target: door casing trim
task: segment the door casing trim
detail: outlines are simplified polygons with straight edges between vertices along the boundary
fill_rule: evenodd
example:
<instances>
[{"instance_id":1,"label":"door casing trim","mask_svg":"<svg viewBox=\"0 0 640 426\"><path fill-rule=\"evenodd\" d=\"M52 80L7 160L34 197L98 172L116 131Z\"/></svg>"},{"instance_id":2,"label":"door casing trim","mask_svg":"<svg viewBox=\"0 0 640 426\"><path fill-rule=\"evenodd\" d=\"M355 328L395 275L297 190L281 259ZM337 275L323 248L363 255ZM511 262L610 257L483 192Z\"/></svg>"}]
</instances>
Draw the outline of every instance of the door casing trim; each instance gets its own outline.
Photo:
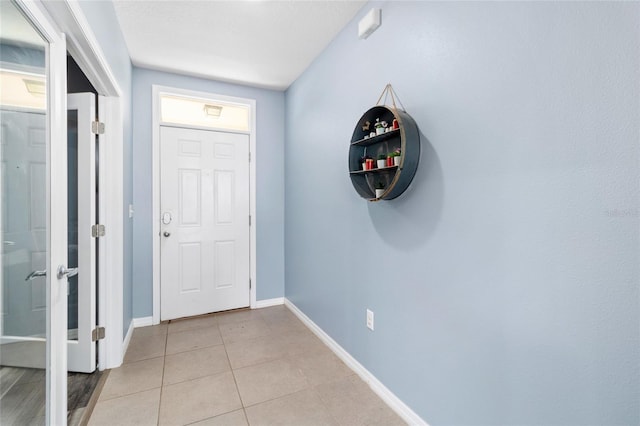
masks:
<instances>
[{"instance_id":1,"label":"door casing trim","mask_svg":"<svg viewBox=\"0 0 640 426\"><path fill-rule=\"evenodd\" d=\"M256 309L256 290L257 286L256 271L256 165L257 161L256 148L256 99L234 97L206 92L197 91L158 85L152 85L152 177L153 183L152 192L153 254L153 307L152 318L153 324L160 324L160 215L160 127L162 123L160 115L160 96L166 94L204 99L213 103L217 101L230 102L246 105L250 108L250 120L249 147L251 159L249 168L250 202L250 213L252 220L250 228L250 278L251 282L250 295L250 309ZM247 134L247 131L238 131L222 130L222 132ZM188 128L203 129L197 126L178 126ZM209 130L221 130L221 129L210 128Z\"/></svg>"}]
</instances>

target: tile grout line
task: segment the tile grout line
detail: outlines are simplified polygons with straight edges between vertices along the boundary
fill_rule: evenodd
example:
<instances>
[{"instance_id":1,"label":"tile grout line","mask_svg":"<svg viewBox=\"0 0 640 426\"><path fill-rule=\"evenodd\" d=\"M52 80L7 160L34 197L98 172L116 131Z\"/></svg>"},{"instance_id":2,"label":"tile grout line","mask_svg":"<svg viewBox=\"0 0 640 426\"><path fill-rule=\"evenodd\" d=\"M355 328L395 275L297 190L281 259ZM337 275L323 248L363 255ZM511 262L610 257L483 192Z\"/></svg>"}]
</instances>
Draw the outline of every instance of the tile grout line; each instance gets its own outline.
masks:
<instances>
[{"instance_id":1,"label":"tile grout line","mask_svg":"<svg viewBox=\"0 0 640 426\"><path fill-rule=\"evenodd\" d=\"M244 414L248 425L249 423L248 417L246 412L246 408L252 407L259 404L277 399L280 397L273 398L269 400L247 406L241 396L235 375L234 368L232 367L225 343L225 349L233 377L236 385L236 389L240 398ZM263 314L258 312L260 318L266 325L269 331L269 337L274 337L275 334L273 330L266 320ZM244 368L252 367L255 365L259 365L285 358L287 358L283 356L270 361L266 361L251 365L243 367L237 368L237 370ZM257 338L261 338L265 336L261 336L256 338L244 339L245 341L249 341ZM236 342L229 342L232 343L238 343ZM280 334L277 335L280 336Z\"/></svg>"},{"instance_id":2,"label":"tile grout line","mask_svg":"<svg viewBox=\"0 0 640 426\"><path fill-rule=\"evenodd\" d=\"M163 362L161 378L160 387L160 392L158 404L157 415L157 420L156 425L159 425L160 421L161 407L162 401L162 397L164 385L164 378L166 362L166 351L168 343L168 333L169 327L167 324L167 330L165 336L165 342L163 354Z\"/></svg>"},{"instance_id":3,"label":"tile grout line","mask_svg":"<svg viewBox=\"0 0 640 426\"><path fill-rule=\"evenodd\" d=\"M340 421L339 420L332 412L321 396L317 389L320 386L318 385L314 386L313 385L310 389L313 394L314 394L325 411L328 415L330 419L334 421L336 425L341 425Z\"/></svg>"},{"instance_id":4,"label":"tile grout line","mask_svg":"<svg viewBox=\"0 0 640 426\"><path fill-rule=\"evenodd\" d=\"M217 344L219 345L214 345L197 347L179 351L180 352L176 352L167 354L166 355L170 356L177 355L193 351L198 350L206 349L221 346L223 346L223 344Z\"/></svg>"},{"instance_id":5,"label":"tile grout line","mask_svg":"<svg viewBox=\"0 0 640 426\"><path fill-rule=\"evenodd\" d=\"M303 372L299 370L303 377L307 386L304 388L294 392L278 396L246 406L240 395L246 417L246 408L248 408L289 396L308 390L313 390L313 386L309 380ZM238 370L246 368L251 368L255 366L261 365L280 360L288 361L291 358L305 354L306 352L294 355L283 355L274 359L238 368L236 369ZM278 333L274 333L274 331L265 319L264 315L260 314L262 320L266 323L270 333L269 337L280 337L283 335L295 332L296 331L286 331ZM230 368L234 376L234 382L235 380L235 375L233 367ZM239 389L236 380L236 387L240 396ZM228 356L228 351L227 356L231 366L231 362ZM326 408L323 402L321 401L322 405ZM245 339L245 341L251 340L253 339ZM226 351L226 344L225 346L225 353Z\"/></svg>"},{"instance_id":6,"label":"tile grout line","mask_svg":"<svg viewBox=\"0 0 640 426\"><path fill-rule=\"evenodd\" d=\"M224 338L222 338L222 334L220 330L220 325L218 321L216 321L216 325L223 341L223 345L229 366L234 382L238 396L239 397L244 417L249 426L249 420L245 408L244 402L240 393L238 385L228 352L226 343L224 342Z\"/></svg>"},{"instance_id":7,"label":"tile grout line","mask_svg":"<svg viewBox=\"0 0 640 426\"><path fill-rule=\"evenodd\" d=\"M110 397L99 400L100 403L110 401L121 398L123 398L157 389L159 387L151 387L153 388L139 390L132 392L128 393L120 394ZM126 366L130 366L137 363L146 362L159 359L160 358L164 358L164 356L158 356L156 357L143 359L127 363ZM111 372L115 369L110 369L105 371ZM119 367L115 368L117 369L126 365L124 364ZM164 364L163 367L164 370ZM106 380L105 383L106 385Z\"/></svg>"},{"instance_id":8,"label":"tile grout line","mask_svg":"<svg viewBox=\"0 0 640 426\"><path fill-rule=\"evenodd\" d=\"M116 395L112 397L104 399L98 399L95 403L90 417L86 419L88 423L93 415L93 412L98 405L107 402L136 395L156 389L155 387L152 388L139 390L135 392ZM139 359L134 361L124 362L124 358L126 357L126 352L123 356L123 362L120 367L115 368L118 369L125 366L130 366L137 363L150 361L163 358L163 369L160 386L160 397L162 394L162 382L164 374L164 355L148 358ZM101 387L101 394L106 384L110 374L114 369L107 369L103 374L104 382ZM164 333L165 341L165 349L166 351L167 333ZM158 406L158 422L159 420L159 404Z\"/></svg>"}]
</instances>

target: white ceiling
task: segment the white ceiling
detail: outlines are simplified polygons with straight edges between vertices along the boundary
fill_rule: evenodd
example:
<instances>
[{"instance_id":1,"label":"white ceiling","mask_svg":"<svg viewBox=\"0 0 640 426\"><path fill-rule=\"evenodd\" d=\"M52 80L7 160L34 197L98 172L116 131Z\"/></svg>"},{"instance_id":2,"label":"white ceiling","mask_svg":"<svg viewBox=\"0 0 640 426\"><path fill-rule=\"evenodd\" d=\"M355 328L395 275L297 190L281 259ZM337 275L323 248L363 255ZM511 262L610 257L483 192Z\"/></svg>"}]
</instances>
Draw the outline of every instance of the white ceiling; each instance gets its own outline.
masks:
<instances>
[{"instance_id":1,"label":"white ceiling","mask_svg":"<svg viewBox=\"0 0 640 426\"><path fill-rule=\"evenodd\" d=\"M134 65L144 67L280 90L286 89L311 63L367 1L333 1L323 0L301 1L242 1L167 1L151 0L143 1L115 0L114 6Z\"/></svg>"}]
</instances>

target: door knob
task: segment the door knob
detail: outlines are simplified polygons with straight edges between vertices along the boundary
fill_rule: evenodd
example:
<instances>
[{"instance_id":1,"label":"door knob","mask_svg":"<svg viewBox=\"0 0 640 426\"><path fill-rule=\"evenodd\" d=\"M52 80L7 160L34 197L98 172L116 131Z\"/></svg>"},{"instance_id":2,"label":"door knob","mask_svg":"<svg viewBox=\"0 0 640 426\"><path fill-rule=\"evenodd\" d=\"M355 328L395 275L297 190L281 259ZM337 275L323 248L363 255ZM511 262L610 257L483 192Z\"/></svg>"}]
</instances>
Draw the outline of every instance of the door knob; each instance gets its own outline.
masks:
<instances>
[{"instance_id":1,"label":"door knob","mask_svg":"<svg viewBox=\"0 0 640 426\"><path fill-rule=\"evenodd\" d=\"M25 279L25 281L29 281L34 279L38 277L42 277L47 275L46 270L33 270Z\"/></svg>"},{"instance_id":2,"label":"door knob","mask_svg":"<svg viewBox=\"0 0 640 426\"><path fill-rule=\"evenodd\" d=\"M59 265L57 269L57 279L62 279L65 275L68 278L72 277L78 274L78 268L68 268L68 269L64 266L63 265Z\"/></svg>"},{"instance_id":3,"label":"door knob","mask_svg":"<svg viewBox=\"0 0 640 426\"><path fill-rule=\"evenodd\" d=\"M169 237L171 235L170 232L165 231L164 234L163 232L164 237Z\"/></svg>"}]
</instances>

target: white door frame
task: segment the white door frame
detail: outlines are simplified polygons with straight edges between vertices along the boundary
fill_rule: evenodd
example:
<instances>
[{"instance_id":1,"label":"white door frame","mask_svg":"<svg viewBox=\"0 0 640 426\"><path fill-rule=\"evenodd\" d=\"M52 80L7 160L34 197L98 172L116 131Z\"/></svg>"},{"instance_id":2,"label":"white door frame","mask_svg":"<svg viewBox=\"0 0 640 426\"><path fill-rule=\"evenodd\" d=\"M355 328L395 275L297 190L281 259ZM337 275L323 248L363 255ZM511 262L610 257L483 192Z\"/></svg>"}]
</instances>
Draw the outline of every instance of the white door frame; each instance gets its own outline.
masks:
<instances>
[{"instance_id":1,"label":"white door frame","mask_svg":"<svg viewBox=\"0 0 640 426\"><path fill-rule=\"evenodd\" d=\"M100 223L106 226L106 237L99 239L98 274L99 285L98 294L98 325L106 328L105 338L98 343L98 366L99 370L117 367L121 365L124 353L123 313L124 243L123 141L124 137L123 128L123 94L82 10L77 0L69 0L54 2L40 0L39 4L43 5L61 32L65 34L67 42L67 49L99 94L105 97L99 105L100 113L106 123L104 137L99 139L99 153L101 166L99 170L98 183L100 188L99 197L99 214ZM66 124L66 107L64 120Z\"/></svg>"},{"instance_id":2,"label":"white door frame","mask_svg":"<svg viewBox=\"0 0 640 426\"><path fill-rule=\"evenodd\" d=\"M228 102L245 105L250 108L250 132L246 132L195 126L179 125L172 123L165 123L174 127L180 127L248 134L250 142L249 147L251 160L249 169L250 195L250 214L252 219L250 229L250 279L252 284L250 291L250 309L256 308L256 290L257 286L256 273L256 148L256 101L252 99L233 97L223 95L157 85L152 85L152 174L153 182L152 197L153 249L153 307L152 320L153 324L160 324L160 221L161 214L160 205L160 127L163 123L160 116L160 96L166 94L195 98L213 103L217 101Z\"/></svg>"}]
</instances>

